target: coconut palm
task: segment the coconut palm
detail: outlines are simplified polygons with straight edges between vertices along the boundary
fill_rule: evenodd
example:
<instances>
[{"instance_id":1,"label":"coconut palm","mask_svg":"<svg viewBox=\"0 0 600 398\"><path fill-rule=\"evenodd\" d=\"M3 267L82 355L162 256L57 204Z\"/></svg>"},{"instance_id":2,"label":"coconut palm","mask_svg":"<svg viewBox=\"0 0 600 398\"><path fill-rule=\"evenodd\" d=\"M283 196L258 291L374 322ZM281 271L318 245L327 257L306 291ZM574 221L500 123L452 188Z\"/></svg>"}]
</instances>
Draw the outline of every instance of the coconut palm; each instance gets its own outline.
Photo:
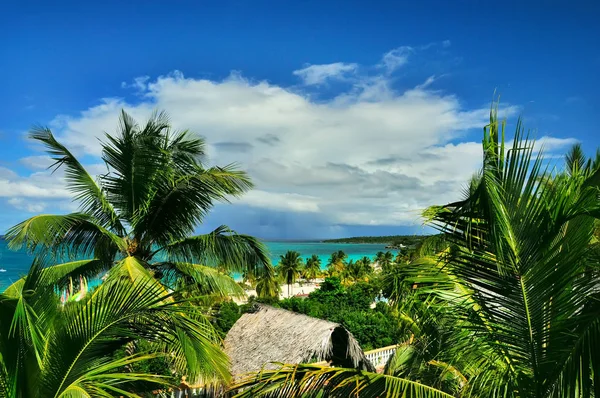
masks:
<instances>
[{"instance_id":1,"label":"coconut palm","mask_svg":"<svg viewBox=\"0 0 600 398\"><path fill-rule=\"evenodd\" d=\"M363 256L362 258L357 261L363 268L365 274L369 274L373 272L373 267L371 258L367 256Z\"/></svg>"},{"instance_id":2,"label":"coconut palm","mask_svg":"<svg viewBox=\"0 0 600 398\"><path fill-rule=\"evenodd\" d=\"M174 293L168 294L156 284L148 284L146 279L136 279L132 283L106 282L79 300L62 305L50 281L44 280L51 274L43 272L38 263L32 266L26 279L19 285L13 285L0 295L0 396L5 398L120 396L134 397L157 388L165 388L177 384L177 375L187 375L188 380L225 382L229 380L227 358L220 348L219 338L208 320L193 307L177 305ZM161 374L129 370L145 363L158 360L165 362L174 373ZM123 348L137 341L144 341L146 349L124 354Z\"/></svg>"},{"instance_id":3,"label":"coconut palm","mask_svg":"<svg viewBox=\"0 0 600 398\"><path fill-rule=\"evenodd\" d=\"M321 259L316 255L312 255L311 257L306 259L306 263L303 271L303 275L308 281L313 280L319 276L321 272Z\"/></svg>"},{"instance_id":4,"label":"coconut palm","mask_svg":"<svg viewBox=\"0 0 600 398\"><path fill-rule=\"evenodd\" d=\"M463 338L452 345L453 349L479 357L481 373L469 382L473 391L486 392L487 396L520 397L587 397L600 395L600 360L597 344L600 339L599 261L594 247L595 218L598 214L598 189L600 170L591 163L587 173L580 173L582 163L574 161L575 167L567 167L567 174L553 175L545 171L543 156L534 154L533 143L526 138L519 122L513 147L507 151L504 142L504 124L497 123L494 112L484 137L484 164L478 184L466 199L445 206L432 208L427 212L432 222L456 248L447 257L446 272L456 278L469 293L469 300L451 300L454 311L468 321L469 330L486 344L487 350L475 350Z\"/></svg>"},{"instance_id":5,"label":"coconut palm","mask_svg":"<svg viewBox=\"0 0 600 398\"><path fill-rule=\"evenodd\" d=\"M350 282L355 282L366 279L368 275L372 273L373 269L370 258L366 256L356 261L351 260L346 263L344 270L341 274L342 278Z\"/></svg>"},{"instance_id":6,"label":"coconut palm","mask_svg":"<svg viewBox=\"0 0 600 398\"><path fill-rule=\"evenodd\" d=\"M277 299L281 290L279 283L273 271L269 272L264 272L257 280L256 284L256 288L257 297L261 299Z\"/></svg>"},{"instance_id":7,"label":"coconut palm","mask_svg":"<svg viewBox=\"0 0 600 398\"><path fill-rule=\"evenodd\" d=\"M339 275L344 272L345 262L347 258L347 254L340 250L331 254L330 258L328 261L327 267L329 272L331 276Z\"/></svg>"},{"instance_id":8,"label":"coconut palm","mask_svg":"<svg viewBox=\"0 0 600 398\"><path fill-rule=\"evenodd\" d=\"M300 276L302 272L303 264L301 256L299 252L295 251L287 251L284 255L280 256L280 261L277 270L280 276L285 282L288 286L288 297L290 297L290 293L291 285L295 283L296 279Z\"/></svg>"},{"instance_id":9,"label":"coconut palm","mask_svg":"<svg viewBox=\"0 0 600 398\"><path fill-rule=\"evenodd\" d=\"M391 265L394 261L394 256L392 255L394 254L389 251L383 252L384 251L380 251L376 254L375 261L381 269L381 270L385 272Z\"/></svg>"},{"instance_id":10,"label":"coconut palm","mask_svg":"<svg viewBox=\"0 0 600 398\"><path fill-rule=\"evenodd\" d=\"M216 202L227 202L229 197L238 197L253 186L248 176L233 165L208 167L203 162L205 145L203 140L188 131L173 132L164 113L155 114L141 127L126 113L122 111L117 134L106 136L102 146L102 157L107 169L106 173L94 178L71 152L57 140L49 129L40 127L33 130L30 137L43 144L55 162L53 168L64 170L67 186L79 204L79 212L63 215L40 215L32 217L9 230L7 237L11 248L25 247L36 254L52 253L55 258L76 257L86 261L77 261L55 266L53 272L58 284L73 276L94 276L109 269L109 276L133 280L141 276L152 277L172 288L182 284L194 284L221 294L244 294L231 278L216 271L217 265L228 271L244 271L256 273L270 267L265 248L262 243L250 236L236 233L224 225L207 234L193 235L194 230L203 220Z\"/></svg>"}]
</instances>

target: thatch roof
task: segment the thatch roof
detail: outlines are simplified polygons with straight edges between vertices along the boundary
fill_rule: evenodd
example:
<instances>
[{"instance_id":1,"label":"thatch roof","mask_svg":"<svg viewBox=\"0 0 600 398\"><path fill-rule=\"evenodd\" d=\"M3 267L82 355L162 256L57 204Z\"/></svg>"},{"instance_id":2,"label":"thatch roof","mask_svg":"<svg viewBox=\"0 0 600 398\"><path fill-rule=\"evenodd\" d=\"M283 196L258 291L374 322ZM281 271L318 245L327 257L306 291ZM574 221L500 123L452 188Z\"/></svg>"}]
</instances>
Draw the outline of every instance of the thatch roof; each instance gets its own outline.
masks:
<instances>
[{"instance_id":1,"label":"thatch roof","mask_svg":"<svg viewBox=\"0 0 600 398\"><path fill-rule=\"evenodd\" d=\"M308 363L315 361L331 361L333 366L339 366L363 369L374 371L373 365L367 360L355 337L339 324L276 308L261 304L256 306L254 312L244 314L234 325L227 335L224 342L225 350L230 359L232 374L236 375L259 370L263 368L276 368L271 362L280 362L288 364Z\"/></svg>"}]
</instances>

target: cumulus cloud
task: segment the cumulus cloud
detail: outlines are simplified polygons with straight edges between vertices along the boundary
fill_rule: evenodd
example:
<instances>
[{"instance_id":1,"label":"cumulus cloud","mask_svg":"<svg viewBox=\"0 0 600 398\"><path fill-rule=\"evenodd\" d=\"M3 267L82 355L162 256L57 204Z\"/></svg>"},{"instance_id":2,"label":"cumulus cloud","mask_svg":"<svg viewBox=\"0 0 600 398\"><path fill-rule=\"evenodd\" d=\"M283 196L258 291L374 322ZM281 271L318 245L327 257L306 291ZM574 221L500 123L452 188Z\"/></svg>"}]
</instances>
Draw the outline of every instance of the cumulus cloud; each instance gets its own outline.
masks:
<instances>
[{"instance_id":1,"label":"cumulus cloud","mask_svg":"<svg viewBox=\"0 0 600 398\"><path fill-rule=\"evenodd\" d=\"M5 168L0 168L0 197L11 198L44 198L63 199L72 197L65 187L63 179L58 175L53 175L48 172L37 172L23 178L13 171Z\"/></svg>"},{"instance_id":2,"label":"cumulus cloud","mask_svg":"<svg viewBox=\"0 0 600 398\"><path fill-rule=\"evenodd\" d=\"M305 85L320 85L331 79L342 79L356 71L358 65L354 63L347 63L337 62L337 63L314 65L310 65L298 70L294 70L293 74L301 78Z\"/></svg>"},{"instance_id":3,"label":"cumulus cloud","mask_svg":"<svg viewBox=\"0 0 600 398\"><path fill-rule=\"evenodd\" d=\"M414 50L410 47L400 47L385 54L380 63L370 67L379 75L360 76L357 64L312 65L294 72L305 84L314 86L349 73L355 74L347 90L325 100L315 100L313 96L298 89L249 79L237 72L222 80L185 77L180 71L153 79L142 78L133 82L134 89L139 91L138 102L131 103L119 98L108 98L76 115L57 116L51 125L60 140L81 154L96 157L102 153L98 137L116 130L118 114L123 108L141 122L155 109L165 109L170 115L174 128L193 130L207 139L210 163L223 164L236 162L250 173L257 188L234 203L239 224L255 220L258 224L257 234L273 232L273 223L293 219L296 224L304 226L309 221L323 231L331 231L334 225L418 225L420 210L427 206L455 200L472 174L480 166L481 152L480 140L465 140L466 131L482 128L488 118L489 107L466 108L454 94L428 90L435 78L431 77L415 87L397 91L388 74L406 64ZM40 196L69 197L60 184L40 181L32 186L33 177L4 176L0 169L0 196L11 197ZM515 106L507 106L501 109L501 117L512 117L519 109ZM572 141L553 138L547 142L556 150ZM38 164L37 159L29 158L24 163ZM94 173L102 173L102 166L96 165Z\"/></svg>"},{"instance_id":4,"label":"cumulus cloud","mask_svg":"<svg viewBox=\"0 0 600 398\"><path fill-rule=\"evenodd\" d=\"M15 197L8 199L7 203L20 210L23 210L30 213L39 213L45 210L47 206L47 203L43 201L29 201L23 198L19 197Z\"/></svg>"}]
</instances>

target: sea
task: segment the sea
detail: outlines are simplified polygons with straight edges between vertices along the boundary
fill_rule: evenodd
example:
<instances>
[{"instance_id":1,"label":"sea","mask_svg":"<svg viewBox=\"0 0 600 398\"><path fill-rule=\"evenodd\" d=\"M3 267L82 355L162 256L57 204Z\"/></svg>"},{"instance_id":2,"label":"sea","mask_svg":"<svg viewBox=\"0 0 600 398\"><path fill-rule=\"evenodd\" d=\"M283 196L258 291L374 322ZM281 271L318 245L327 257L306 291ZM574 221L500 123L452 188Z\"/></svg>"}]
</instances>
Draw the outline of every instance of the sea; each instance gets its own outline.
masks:
<instances>
[{"instance_id":1,"label":"sea","mask_svg":"<svg viewBox=\"0 0 600 398\"><path fill-rule=\"evenodd\" d=\"M386 250L384 244L359 244L349 243L341 244L337 243L309 242L280 241L276 242L265 242L269 250L271 260L274 265L278 263L281 256L290 250L296 251L300 253L304 259L316 254L321 260L321 268L325 269L329 258L332 253L342 249L348 256L348 260L357 260L365 256L373 259L377 252ZM9 250L6 241L0 239L0 291L3 291L6 287L26 274L34 258L24 251L17 251Z\"/></svg>"}]
</instances>

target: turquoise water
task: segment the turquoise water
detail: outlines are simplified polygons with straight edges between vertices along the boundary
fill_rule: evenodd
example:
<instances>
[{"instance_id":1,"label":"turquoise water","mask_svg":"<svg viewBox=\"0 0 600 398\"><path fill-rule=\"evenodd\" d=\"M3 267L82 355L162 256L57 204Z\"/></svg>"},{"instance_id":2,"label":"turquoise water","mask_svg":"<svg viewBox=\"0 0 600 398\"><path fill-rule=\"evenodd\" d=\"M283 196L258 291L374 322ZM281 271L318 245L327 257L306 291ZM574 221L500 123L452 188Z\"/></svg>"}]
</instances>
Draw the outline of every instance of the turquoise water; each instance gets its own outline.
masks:
<instances>
[{"instance_id":1,"label":"turquoise water","mask_svg":"<svg viewBox=\"0 0 600 398\"><path fill-rule=\"evenodd\" d=\"M277 264L281 255L285 254L286 251L293 250L300 252L303 258L309 257L315 253L321 260L321 265L324 270L331 253L342 249L348 255L348 259L356 260L365 256L373 258L378 251L385 251L385 245L381 244L339 244L312 242L266 242L270 252L273 264ZM32 261L32 257L22 251L12 251L8 249L5 241L0 240L0 269L6 270L0 273L0 291L10 284L18 279L27 272Z\"/></svg>"}]
</instances>

